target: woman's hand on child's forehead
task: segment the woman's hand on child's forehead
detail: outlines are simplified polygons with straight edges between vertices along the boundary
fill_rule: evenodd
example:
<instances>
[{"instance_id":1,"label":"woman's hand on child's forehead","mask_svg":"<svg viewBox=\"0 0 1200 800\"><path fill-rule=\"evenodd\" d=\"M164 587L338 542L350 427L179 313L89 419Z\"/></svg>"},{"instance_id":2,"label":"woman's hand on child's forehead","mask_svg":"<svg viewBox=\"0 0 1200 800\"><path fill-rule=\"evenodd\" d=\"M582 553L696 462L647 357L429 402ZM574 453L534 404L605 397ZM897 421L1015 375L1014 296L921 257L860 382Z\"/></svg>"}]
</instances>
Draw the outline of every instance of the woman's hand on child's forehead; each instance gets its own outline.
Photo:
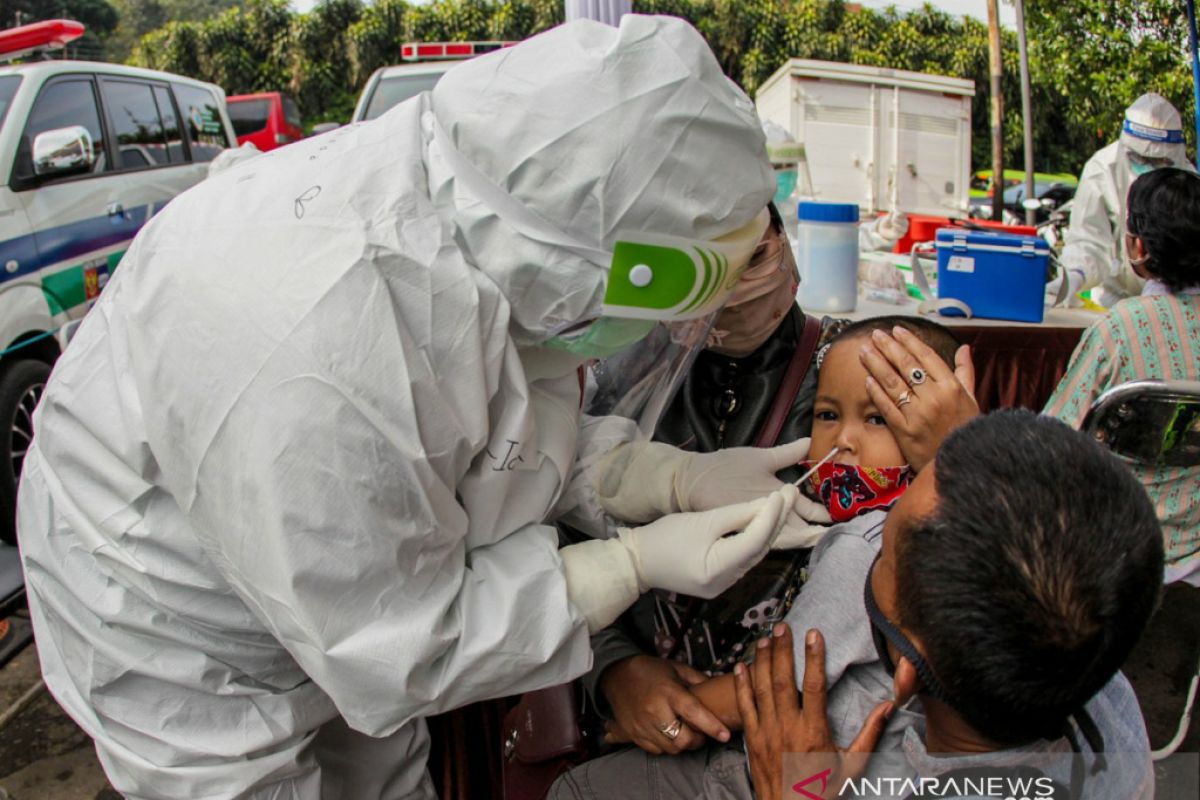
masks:
<instances>
[{"instance_id":1,"label":"woman's hand on child's forehead","mask_svg":"<svg viewBox=\"0 0 1200 800\"><path fill-rule=\"evenodd\" d=\"M956 352L954 371L929 347L907 330L896 328L893 336L881 331L873 331L870 341L863 342L860 348L860 358L868 373L867 390L911 466L917 470L923 469L933 458L942 441L953 429L980 413L974 397L975 376L969 349L965 344Z\"/></svg>"}]
</instances>

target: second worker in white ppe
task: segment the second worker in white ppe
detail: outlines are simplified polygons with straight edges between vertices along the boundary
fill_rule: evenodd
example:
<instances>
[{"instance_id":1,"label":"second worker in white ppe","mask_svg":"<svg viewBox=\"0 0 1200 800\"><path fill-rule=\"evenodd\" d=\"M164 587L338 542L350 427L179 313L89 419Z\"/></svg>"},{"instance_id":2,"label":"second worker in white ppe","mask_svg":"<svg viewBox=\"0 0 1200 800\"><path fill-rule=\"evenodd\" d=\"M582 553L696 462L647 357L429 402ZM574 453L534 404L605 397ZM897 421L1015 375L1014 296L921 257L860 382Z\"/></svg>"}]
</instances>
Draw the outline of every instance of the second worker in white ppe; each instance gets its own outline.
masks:
<instances>
[{"instance_id":1,"label":"second worker in white ppe","mask_svg":"<svg viewBox=\"0 0 1200 800\"><path fill-rule=\"evenodd\" d=\"M1124 232L1126 200L1129 186L1138 175L1158 167L1169 166L1192 169L1187 160L1180 114L1170 102L1156 93L1146 93L1127 108L1118 140L1096 152L1085 165L1072 204L1070 223L1061 257L1062 273L1047 285L1047 302L1053 302L1064 279L1069 282L1068 297L1098 286L1103 288L1098 301L1107 308L1122 298L1139 295L1145 283L1128 265Z\"/></svg>"},{"instance_id":2,"label":"second worker in white ppe","mask_svg":"<svg viewBox=\"0 0 1200 800\"><path fill-rule=\"evenodd\" d=\"M698 32L676 18L625 16L619 29L580 21L453 68L435 87L377 119L249 159L179 196L142 231L56 368L36 415L36 437L23 466L18 530L39 652L48 689L90 736L112 786L131 798L428 798L426 715L573 679L590 665L589 635L650 586L705 596L720 593L766 553L796 499L791 487L740 505L676 515L560 552L550 518L601 513L593 497L575 493L578 457L615 444L580 428L580 364L658 332L674 342L724 301L762 231L774 184L752 104L725 76ZM690 509L711 508L698 484Z\"/></svg>"}]
</instances>

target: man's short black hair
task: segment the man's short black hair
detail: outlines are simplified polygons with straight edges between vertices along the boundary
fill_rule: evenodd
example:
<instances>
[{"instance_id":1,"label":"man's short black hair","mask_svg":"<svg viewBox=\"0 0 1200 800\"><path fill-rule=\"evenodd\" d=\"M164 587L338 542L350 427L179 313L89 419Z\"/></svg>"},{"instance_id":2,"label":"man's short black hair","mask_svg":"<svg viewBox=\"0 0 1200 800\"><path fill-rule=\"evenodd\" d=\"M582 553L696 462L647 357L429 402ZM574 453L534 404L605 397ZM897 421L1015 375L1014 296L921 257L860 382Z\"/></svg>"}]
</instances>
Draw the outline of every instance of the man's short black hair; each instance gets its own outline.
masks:
<instances>
[{"instance_id":1,"label":"man's short black hair","mask_svg":"<svg viewBox=\"0 0 1200 800\"><path fill-rule=\"evenodd\" d=\"M923 644L929 665L946 688L952 707L979 732L1003 746L1062 736L1069 718L1111 679L1129 654L1157 603L1163 577L1163 540L1155 512L1142 486L1124 464L1085 435L1056 420L1021 410L1002 410L974 420L947 437L934 462L938 509L902 533L897 548L898 622Z\"/></svg>"},{"instance_id":2,"label":"man's short black hair","mask_svg":"<svg viewBox=\"0 0 1200 800\"><path fill-rule=\"evenodd\" d=\"M1128 197L1126 226L1129 232L1143 241L1148 257L1146 269L1174 292L1200 284L1200 175L1184 169L1165 167L1141 175L1131 185Z\"/></svg>"},{"instance_id":3,"label":"man's short black hair","mask_svg":"<svg viewBox=\"0 0 1200 800\"><path fill-rule=\"evenodd\" d=\"M945 326L923 317L895 315L869 318L858 321L846 327L830 343L866 336L876 330L882 330L890 334L895 327L903 327L936 352L949 366L953 369L955 355L960 343L953 333Z\"/></svg>"}]
</instances>

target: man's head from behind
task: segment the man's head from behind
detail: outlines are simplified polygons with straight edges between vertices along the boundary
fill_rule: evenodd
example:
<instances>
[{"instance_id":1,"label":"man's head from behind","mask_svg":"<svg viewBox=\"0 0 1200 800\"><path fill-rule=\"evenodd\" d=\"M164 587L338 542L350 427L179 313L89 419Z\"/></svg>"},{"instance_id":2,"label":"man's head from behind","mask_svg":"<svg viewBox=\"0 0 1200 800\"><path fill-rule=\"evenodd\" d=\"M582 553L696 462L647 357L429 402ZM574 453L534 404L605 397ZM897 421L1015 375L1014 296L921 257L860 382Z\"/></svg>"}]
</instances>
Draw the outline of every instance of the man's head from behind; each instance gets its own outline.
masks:
<instances>
[{"instance_id":1,"label":"man's head from behind","mask_svg":"<svg viewBox=\"0 0 1200 800\"><path fill-rule=\"evenodd\" d=\"M1169 167L1152 171L1136 179L1130 187L1127 204L1125 249L1135 272L1143 278L1157 278L1175 292L1200 284L1200 176L1190 170Z\"/></svg>"},{"instance_id":2,"label":"man's head from behind","mask_svg":"<svg viewBox=\"0 0 1200 800\"><path fill-rule=\"evenodd\" d=\"M943 700L982 737L1001 746L1061 736L1067 720L1110 680L1133 647L1158 600L1163 570L1163 544L1157 519L1141 485L1120 461L1082 434L1052 419L1023 411L1002 411L974 420L949 436L932 467L924 471L888 520L883 553L871 581L880 609L916 646L944 691Z\"/></svg>"}]
</instances>

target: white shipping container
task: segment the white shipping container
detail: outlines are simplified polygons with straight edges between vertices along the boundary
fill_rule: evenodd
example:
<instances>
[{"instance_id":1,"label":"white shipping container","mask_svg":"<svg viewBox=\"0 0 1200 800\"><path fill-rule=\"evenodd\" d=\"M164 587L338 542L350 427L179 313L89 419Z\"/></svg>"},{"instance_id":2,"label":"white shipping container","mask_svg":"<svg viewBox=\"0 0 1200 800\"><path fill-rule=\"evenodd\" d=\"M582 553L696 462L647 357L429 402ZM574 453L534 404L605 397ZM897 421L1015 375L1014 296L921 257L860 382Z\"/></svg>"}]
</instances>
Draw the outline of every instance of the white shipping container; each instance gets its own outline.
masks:
<instances>
[{"instance_id":1,"label":"white shipping container","mask_svg":"<svg viewBox=\"0 0 1200 800\"><path fill-rule=\"evenodd\" d=\"M805 148L816 200L857 204L867 214L898 208L906 212L944 216L967 213L971 154L971 105L975 92L973 81L929 74L814 60L791 59L760 86L756 100L759 116L784 126Z\"/></svg>"}]
</instances>

